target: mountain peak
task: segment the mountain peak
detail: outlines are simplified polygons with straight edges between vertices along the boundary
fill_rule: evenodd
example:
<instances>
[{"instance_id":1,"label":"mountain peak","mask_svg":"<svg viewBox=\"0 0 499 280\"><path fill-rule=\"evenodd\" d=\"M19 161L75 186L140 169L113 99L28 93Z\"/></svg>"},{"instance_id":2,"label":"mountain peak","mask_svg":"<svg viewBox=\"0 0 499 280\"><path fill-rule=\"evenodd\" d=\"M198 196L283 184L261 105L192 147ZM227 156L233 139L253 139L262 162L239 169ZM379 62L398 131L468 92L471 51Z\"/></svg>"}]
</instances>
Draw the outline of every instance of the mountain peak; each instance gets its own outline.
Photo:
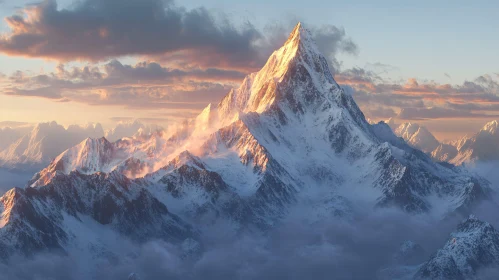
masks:
<instances>
[{"instance_id":1,"label":"mountain peak","mask_svg":"<svg viewBox=\"0 0 499 280\"><path fill-rule=\"evenodd\" d=\"M286 42L276 52L282 61L285 62L292 60L292 58L300 54L300 53L309 52L320 54L319 50L318 50L312 35L310 31L303 26L301 22L299 22L290 34Z\"/></svg>"},{"instance_id":2,"label":"mountain peak","mask_svg":"<svg viewBox=\"0 0 499 280\"><path fill-rule=\"evenodd\" d=\"M401 137L410 145L427 153L430 153L437 149L440 144L438 140L434 136L427 128L416 123L407 122L402 124L395 129L394 132L397 136Z\"/></svg>"},{"instance_id":3,"label":"mountain peak","mask_svg":"<svg viewBox=\"0 0 499 280\"><path fill-rule=\"evenodd\" d=\"M339 88L332 76L326 58L322 55L314 41L312 34L299 22L290 34L286 42L270 56L264 67L255 75L248 78L251 81L250 88L243 84L239 91L246 96L239 98L245 101L244 112L254 112L261 113L267 110L275 103L283 100L287 100L299 107L302 105L314 103L312 99L316 100L317 103L324 104L324 100L319 101L318 95L323 95L322 98L332 99L332 92L336 92ZM302 107L297 110L301 111Z\"/></svg>"},{"instance_id":4,"label":"mountain peak","mask_svg":"<svg viewBox=\"0 0 499 280\"><path fill-rule=\"evenodd\" d=\"M492 134L494 134L496 132L499 125L498 121L496 120L495 120L488 122L482 129L482 131L486 131Z\"/></svg>"},{"instance_id":5,"label":"mountain peak","mask_svg":"<svg viewBox=\"0 0 499 280\"><path fill-rule=\"evenodd\" d=\"M499 233L493 226L486 222L482 221L473 215L468 218L458 225L457 230L453 232L444 247L436 252L427 262L422 265L416 275L415 279L474 279L478 270L492 266L496 266L499 262Z\"/></svg>"},{"instance_id":6,"label":"mountain peak","mask_svg":"<svg viewBox=\"0 0 499 280\"><path fill-rule=\"evenodd\" d=\"M298 23L290 34L287 40L284 45L285 46L292 45L296 45L300 43L313 43L313 40L311 39L312 35L311 35L310 31L303 27L302 23L298 21Z\"/></svg>"},{"instance_id":7,"label":"mountain peak","mask_svg":"<svg viewBox=\"0 0 499 280\"><path fill-rule=\"evenodd\" d=\"M479 230L480 231L484 231L482 230L493 228L490 224L479 219L474 215L472 213L467 219L463 221L458 225L457 230L454 234L459 233L471 232Z\"/></svg>"}]
</instances>

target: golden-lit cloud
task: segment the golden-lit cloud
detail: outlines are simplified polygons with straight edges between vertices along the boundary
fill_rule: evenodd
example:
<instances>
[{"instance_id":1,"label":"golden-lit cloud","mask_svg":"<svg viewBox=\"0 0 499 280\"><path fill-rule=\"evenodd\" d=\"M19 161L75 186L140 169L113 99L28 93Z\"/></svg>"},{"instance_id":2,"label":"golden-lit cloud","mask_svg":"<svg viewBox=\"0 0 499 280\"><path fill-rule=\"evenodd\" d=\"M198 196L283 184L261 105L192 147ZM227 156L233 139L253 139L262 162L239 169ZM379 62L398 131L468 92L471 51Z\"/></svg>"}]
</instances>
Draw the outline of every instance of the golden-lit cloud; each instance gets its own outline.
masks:
<instances>
[{"instance_id":1,"label":"golden-lit cloud","mask_svg":"<svg viewBox=\"0 0 499 280\"><path fill-rule=\"evenodd\" d=\"M140 62L134 65L126 65L114 60L99 66L74 67L67 69L61 63L53 73L32 75L24 72L18 71L3 79L5 85L0 92L6 95L24 97L37 97L51 99L61 102L75 101L93 105L119 105L136 108L157 108L198 109L203 108L208 102L217 102L232 86L236 85L244 77L244 73L230 70L214 69L194 69L184 70L167 68L153 62Z\"/></svg>"},{"instance_id":2,"label":"golden-lit cloud","mask_svg":"<svg viewBox=\"0 0 499 280\"><path fill-rule=\"evenodd\" d=\"M483 75L471 81L466 81L461 85L441 84L434 82L422 82L414 78L409 79L404 83L393 83L387 82L371 72L360 69L353 69L338 74L338 82L344 85L345 90L351 93L370 118L379 119L394 117L404 120L441 119L464 118L497 118L498 114L496 112L499 107L499 81L492 75Z\"/></svg>"}]
</instances>

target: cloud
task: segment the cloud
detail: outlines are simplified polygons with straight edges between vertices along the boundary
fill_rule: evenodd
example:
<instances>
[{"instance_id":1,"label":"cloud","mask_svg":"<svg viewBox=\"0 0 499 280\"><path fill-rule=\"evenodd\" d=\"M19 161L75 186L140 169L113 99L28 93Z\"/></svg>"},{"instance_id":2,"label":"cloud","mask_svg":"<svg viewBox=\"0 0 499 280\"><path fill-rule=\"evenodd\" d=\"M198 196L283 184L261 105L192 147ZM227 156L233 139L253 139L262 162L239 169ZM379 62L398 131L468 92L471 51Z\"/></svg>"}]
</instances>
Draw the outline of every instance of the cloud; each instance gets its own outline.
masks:
<instances>
[{"instance_id":1,"label":"cloud","mask_svg":"<svg viewBox=\"0 0 499 280\"><path fill-rule=\"evenodd\" d=\"M55 0L46 0L41 3L26 7L23 16L17 14L6 18L7 23L12 31L0 41L0 50L8 54L50 58L64 61L78 59L97 61L119 56L161 54L187 50L196 50L224 54L232 58L247 60L253 56L252 42L262 35L248 22L238 29L226 21L221 23L204 8L188 10L177 6L172 1L154 0L88 0L77 2L69 9L59 9Z\"/></svg>"},{"instance_id":2,"label":"cloud","mask_svg":"<svg viewBox=\"0 0 499 280\"><path fill-rule=\"evenodd\" d=\"M257 45L260 50L260 55L258 58L260 61L260 67L264 63L270 54L284 43L289 35L290 29L291 31L298 21L301 21L306 28L310 31L318 48L323 55L328 59L329 65L333 73L340 71L341 63L337 58L337 54L342 53L353 55L357 55L359 51L357 44L349 37L348 37L344 28L326 24L317 26L309 24L305 21L296 18L292 18L286 21L267 25L264 29L263 36L258 40Z\"/></svg>"},{"instance_id":3,"label":"cloud","mask_svg":"<svg viewBox=\"0 0 499 280\"><path fill-rule=\"evenodd\" d=\"M143 56L152 57L156 61L172 63L183 67L195 65L205 67L211 67L252 70L260 68L270 53L284 42L292 26L278 24L271 28L273 34L265 34L248 21L236 27L227 16L222 14L215 15L204 8L187 9L177 5L172 0L85 0L77 2L68 8L59 9L56 0L45 0L43 2L25 7L22 14L15 14L5 19L11 31L0 37L0 52L12 55L47 58L62 61L82 60L96 62L126 56ZM310 26L318 45L334 63L336 52L356 53L358 47L347 37L344 29L331 25L324 25L320 27Z\"/></svg>"},{"instance_id":4,"label":"cloud","mask_svg":"<svg viewBox=\"0 0 499 280\"><path fill-rule=\"evenodd\" d=\"M168 121L168 119L164 118L156 118L152 117L144 118L124 117L111 117L110 120L114 122L128 123L133 122L136 120L140 122L156 124L159 123L164 123Z\"/></svg>"},{"instance_id":5,"label":"cloud","mask_svg":"<svg viewBox=\"0 0 499 280\"><path fill-rule=\"evenodd\" d=\"M411 216L396 209L379 209L375 211L361 211L353 220L330 217L313 224L292 218L284 220L276 227L263 234L252 231L241 230L236 233L227 229L222 221L203 231L203 249L197 257L184 258L182 249L175 245L153 240L143 244L130 244L130 242L120 242L121 247L111 254L112 258L106 259L106 253L95 259L79 251L69 251L67 256L43 253L28 259L17 257L4 264L0 264L3 272L0 279L35 279L35 274L41 279L126 279L131 273L135 273L143 279L270 279L331 279L331 274L337 279L371 279L380 269L394 264L393 256L398 250L402 241L411 240L421 245L425 252L420 261L424 261L447 241L449 234L463 217L458 216L441 221L421 216ZM480 217L491 217L493 207L485 207L476 215ZM311 210L304 207L303 214ZM496 219L491 219L491 223L496 224Z\"/></svg>"},{"instance_id":6,"label":"cloud","mask_svg":"<svg viewBox=\"0 0 499 280\"><path fill-rule=\"evenodd\" d=\"M341 64L337 58L337 54L341 52L352 54L358 54L358 48L356 44L350 39L346 37L346 33L344 29L331 25L323 25L319 27L312 27L311 31L314 36L314 39L317 45L320 50L326 57L330 63L330 67L333 71L333 73L338 72L340 69Z\"/></svg>"},{"instance_id":7,"label":"cloud","mask_svg":"<svg viewBox=\"0 0 499 280\"><path fill-rule=\"evenodd\" d=\"M365 69L374 73L379 74L385 74L390 72L400 70L396 67L388 64L380 63L382 62L377 62L375 63L367 63L365 67Z\"/></svg>"},{"instance_id":8,"label":"cloud","mask_svg":"<svg viewBox=\"0 0 499 280\"><path fill-rule=\"evenodd\" d=\"M18 71L8 78L8 84L0 92L6 95L25 97L38 97L52 99L62 102L74 101L94 105L120 105L129 108L145 109L150 108L201 109L211 102L217 102L236 82L241 80L244 74L236 71L217 69L197 69L183 70L164 67L154 62L141 62L134 65L125 65L115 59L105 64L96 66L73 67L69 70L62 64L57 67L57 71L46 74L31 75Z\"/></svg>"},{"instance_id":9,"label":"cloud","mask_svg":"<svg viewBox=\"0 0 499 280\"><path fill-rule=\"evenodd\" d=\"M441 84L431 81L423 82L414 78L408 79L405 83L391 82L385 80L372 71L360 68L354 68L337 73L336 78L346 91L353 95L358 104L366 113L367 117L374 119L382 119L388 116L389 108L396 112L398 118L406 120L438 119L451 118L496 118L499 107L499 83L496 78L490 75L482 75L471 81L465 81L461 85Z\"/></svg>"},{"instance_id":10,"label":"cloud","mask_svg":"<svg viewBox=\"0 0 499 280\"><path fill-rule=\"evenodd\" d=\"M383 106L373 106L371 107L367 107L364 111L363 113L368 116L376 116L376 118L387 119L394 117L397 115L394 109L389 107Z\"/></svg>"},{"instance_id":11,"label":"cloud","mask_svg":"<svg viewBox=\"0 0 499 280\"><path fill-rule=\"evenodd\" d=\"M27 122L11 121L0 121L0 128L7 127L15 128L20 127L26 126L31 124Z\"/></svg>"},{"instance_id":12,"label":"cloud","mask_svg":"<svg viewBox=\"0 0 499 280\"><path fill-rule=\"evenodd\" d=\"M429 108L402 108L397 116L399 119L412 120L438 119L455 118L495 118L499 117L499 114L488 114L474 113L470 111L452 109L440 107L431 107Z\"/></svg>"}]
</instances>

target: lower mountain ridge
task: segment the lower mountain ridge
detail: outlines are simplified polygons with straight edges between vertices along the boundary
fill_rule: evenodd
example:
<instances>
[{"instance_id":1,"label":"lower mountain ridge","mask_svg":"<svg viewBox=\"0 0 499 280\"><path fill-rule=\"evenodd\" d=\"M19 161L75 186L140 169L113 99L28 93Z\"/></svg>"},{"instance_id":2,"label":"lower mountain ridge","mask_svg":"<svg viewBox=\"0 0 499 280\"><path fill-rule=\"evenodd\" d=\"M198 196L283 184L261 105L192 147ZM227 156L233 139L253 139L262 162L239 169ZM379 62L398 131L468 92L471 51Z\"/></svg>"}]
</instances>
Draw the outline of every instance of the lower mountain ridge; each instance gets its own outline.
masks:
<instances>
[{"instance_id":1,"label":"lower mountain ridge","mask_svg":"<svg viewBox=\"0 0 499 280\"><path fill-rule=\"evenodd\" d=\"M411 263L402 263L400 262L389 268L382 269L380 273L382 279L459 279L493 279L487 276L487 271L491 269L497 269L499 266L499 233L492 225L479 219L475 215L471 215L460 223L450 236L444 245L430 256L427 260L419 264ZM406 250L400 250L406 254L397 254L397 256L414 256L419 251L423 250L420 245L410 242L406 242L402 247Z\"/></svg>"}]
</instances>

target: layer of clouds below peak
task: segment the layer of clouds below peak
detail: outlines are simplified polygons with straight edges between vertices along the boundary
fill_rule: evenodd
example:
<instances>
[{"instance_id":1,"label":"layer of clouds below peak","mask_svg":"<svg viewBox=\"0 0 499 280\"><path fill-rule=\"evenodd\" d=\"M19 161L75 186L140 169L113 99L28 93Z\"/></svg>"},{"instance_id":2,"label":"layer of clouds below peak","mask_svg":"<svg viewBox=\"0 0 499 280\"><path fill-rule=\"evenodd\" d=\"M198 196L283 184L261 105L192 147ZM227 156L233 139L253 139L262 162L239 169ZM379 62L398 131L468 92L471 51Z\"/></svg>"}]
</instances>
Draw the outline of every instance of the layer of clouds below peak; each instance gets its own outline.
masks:
<instances>
[{"instance_id":1,"label":"layer of clouds below peak","mask_svg":"<svg viewBox=\"0 0 499 280\"><path fill-rule=\"evenodd\" d=\"M395 209L380 209L362 214L352 220L344 220L332 217L313 224L294 219L287 220L266 234L243 232L235 234L222 222L203 232L204 251L196 258L182 259L184 251L177 246L158 241L153 241L143 244L132 244L126 241L114 241L122 246L114 252L119 254L107 260L103 258L94 258L79 251L69 253L70 257L51 254L42 254L30 259L14 258L2 268L3 273L0 279L36 279L32 275L45 279L127 279L131 273L136 273L142 280L155 279L330 279L332 274L335 279L374 279L380 269L394 264L394 255L399 249L402 242L412 240L422 246L425 252L419 261L423 261L444 244L453 230L463 217L455 217L442 222L415 216L410 216ZM491 215L487 214L488 206L484 205L477 215L485 219L490 219ZM497 226L497 222L494 217L490 222ZM494 271L485 271L497 275ZM310 209L303 208L304 213Z\"/></svg>"}]
</instances>

